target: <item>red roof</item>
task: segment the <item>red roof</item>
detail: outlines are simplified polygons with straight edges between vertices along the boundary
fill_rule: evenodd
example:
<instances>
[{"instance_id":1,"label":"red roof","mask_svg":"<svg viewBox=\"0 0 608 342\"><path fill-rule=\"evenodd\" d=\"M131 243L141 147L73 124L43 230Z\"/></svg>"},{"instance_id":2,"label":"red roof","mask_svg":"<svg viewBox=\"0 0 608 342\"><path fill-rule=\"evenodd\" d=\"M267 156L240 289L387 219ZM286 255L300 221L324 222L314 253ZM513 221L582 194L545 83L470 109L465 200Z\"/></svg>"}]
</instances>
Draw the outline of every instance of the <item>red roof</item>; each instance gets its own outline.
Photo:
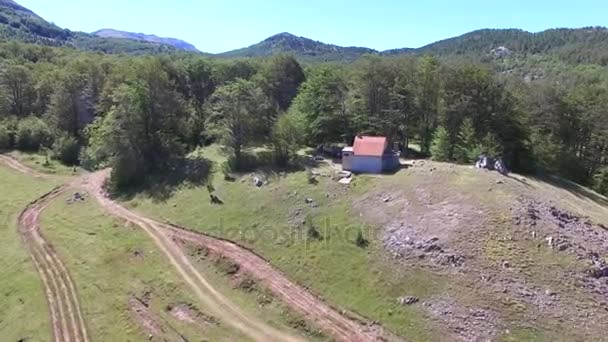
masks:
<instances>
[{"instance_id":1,"label":"red roof","mask_svg":"<svg viewBox=\"0 0 608 342\"><path fill-rule=\"evenodd\" d=\"M357 136L354 141L354 155L367 156L373 156L382 157L388 145L386 137Z\"/></svg>"}]
</instances>

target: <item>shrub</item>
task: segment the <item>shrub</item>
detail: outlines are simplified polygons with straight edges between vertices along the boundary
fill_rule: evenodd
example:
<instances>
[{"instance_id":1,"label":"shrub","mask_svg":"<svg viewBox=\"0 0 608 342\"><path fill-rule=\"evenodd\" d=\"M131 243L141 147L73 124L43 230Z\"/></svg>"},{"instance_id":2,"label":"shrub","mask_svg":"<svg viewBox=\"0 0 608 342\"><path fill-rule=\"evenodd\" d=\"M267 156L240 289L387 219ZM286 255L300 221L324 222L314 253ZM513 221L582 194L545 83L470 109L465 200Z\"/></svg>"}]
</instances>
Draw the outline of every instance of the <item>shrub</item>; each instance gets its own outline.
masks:
<instances>
[{"instance_id":1,"label":"shrub","mask_svg":"<svg viewBox=\"0 0 608 342\"><path fill-rule=\"evenodd\" d=\"M593 187L594 190L604 195L608 195L608 167L604 167L595 173L593 179L594 182Z\"/></svg>"},{"instance_id":2,"label":"shrub","mask_svg":"<svg viewBox=\"0 0 608 342\"><path fill-rule=\"evenodd\" d=\"M364 237L363 232L362 230L359 230L356 238L355 243L358 247L363 248L367 247L369 245L369 241Z\"/></svg>"},{"instance_id":3,"label":"shrub","mask_svg":"<svg viewBox=\"0 0 608 342\"><path fill-rule=\"evenodd\" d=\"M50 129L45 122L38 118L30 117L19 121L15 137L17 147L22 150L31 151L38 151L42 147L48 147L52 145L52 134Z\"/></svg>"},{"instance_id":4,"label":"shrub","mask_svg":"<svg viewBox=\"0 0 608 342\"><path fill-rule=\"evenodd\" d=\"M440 161L449 161L451 158L451 148L452 148L448 132L443 126L439 126L436 131L433 138L431 148L431 155L433 160Z\"/></svg>"},{"instance_id":5,"label":"shrub","mask_svg":"<svg viewBox=\"0 0 608 342\"><path fill-rule=\"evenodd\" d=\"M305 225L307 230L307 235L309 239L314 240L321 240L322 238L321 234L317 228L314 224L314 223L311 216L307 216L305 220L306 221Z\"/></svg>"},{"instance_id":6,"label":"shrub","mask_svg":"<svg viewBox=\"0 0 608 342\"><path fill-rule=\"evenodd\" d=\"M58 160L67 165L77 165L79 158L80 146L77 140L73 137L65 133L63 133L56 137L52 147L52 157L57 160Z\"/></svg>"},{"instance_id":7,"label":"shrub","mask_svg":"<svg viewBox=\"0 0 608 342\"><path fill-rule=\"evenodd\" d=\"M0 125L0 150L5 149L9 149L12 145L11 136L10 132L6 126Z\"/></svg>"}]
</instances>

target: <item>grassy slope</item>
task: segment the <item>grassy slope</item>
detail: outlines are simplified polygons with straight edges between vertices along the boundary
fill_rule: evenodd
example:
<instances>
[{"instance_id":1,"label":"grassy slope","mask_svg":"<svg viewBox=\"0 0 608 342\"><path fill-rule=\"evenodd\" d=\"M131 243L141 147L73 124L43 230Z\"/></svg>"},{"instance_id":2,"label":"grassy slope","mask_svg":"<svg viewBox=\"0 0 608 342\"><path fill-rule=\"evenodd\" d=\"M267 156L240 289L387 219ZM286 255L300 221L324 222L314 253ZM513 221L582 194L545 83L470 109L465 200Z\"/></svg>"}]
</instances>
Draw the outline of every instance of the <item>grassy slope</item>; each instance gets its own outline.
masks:
<instances>
[{"instance_id":1,"label":"grassy slope","mask_svg":"<svg viewBox=\"0 0 608 342\"><path fill-rule=\"evenodd\" d=\"M209 204L207 189L201 188L180 188L172 198L165 202L159 202L143 195L130 200L127 205L135 209L164 220L237 241L252 247L301 284L310 287L331 303L379 321L398 333L417 340L424 340L439 336L437 332L421 318L416 308L399 306L395 298L406 295L428 296L442 291L445 281L430 272L422 270L411 270L407 275L397 274L377 256L377 247L374 243L367 249L358 248L353 242L358 231L363 228L367 235L375 235L374 228L361 225L350 209L350 200L365 192L372 178L360 177L351 193L344 197L344 188L329 178L319 177L320 184L313 186L308 184L306 172L298 172L278 178L273 178L270 184L260 189L255 188L248 177L246 181L226 182L217 174L213 183L219 196L226 204L220 206ZM326 237L323 241L308 240L304 229L295 229L289 220L297 208L303 211L294 221L301 221L309 212L320 232ZM319 208L311 208L305 201L309 196L319 204ZM216 150L210 149L206 155L212 159L220 160Z\"/></svg>"},{"instance_id":2,"label":"grassy slope","mask_svg":"<svg viewBox=\"0 0 608 342\"><path fill-rule=\"evenodd\" d=\"M515 181L509 181L501 187L495 184L494 174L479 176L478 172L466 167L458 167L454 173L451 166L428 163L426 168L404 171L389 177L359 176L347 192L328 177L320 177L318 186L310 185L305 172L298 172L279 177L272 177L269 185L257 190L248 178L232 183L224 181L218 174L214 180L215 191L226 204L219 206L210 204L205 188L178 188L173 197L161 202L141 194L128 202L129 206L158 218L238 241L254 248L301 284L308 286L332 303L354 311L381 322L392 330L412 340L426 340L440 337L441 333L432 322L425 319L418 307L404 307L396 304L396 298L403 295L413 295L425 298L446 294L453 295L465 304L486 305L496 298L476 297L474 280L464 284L455 284L452 277L441 276L425 269L411 269L400 271L385 260L377 238L378 228L363 226L359 218L360 213L353 209L353 204L370 192L392 191L396 189L408 190L405 197L416 197L413 188L422 183L439 198L445 188L470 194L471 203L486 203L491 213L490 220L500 232L482 239L487 252L483 259L489 266L509 259L516 265L523 264L521 272L541 275L544 267L580 267L570 257L557 258L551 253L536 250L536 244L518 247L523 253L514 253L511 246L501 246L501 231L510 229L509 208L501 208L502 200L514 200L517 195L524 194L560 201L567 208L590 216L597 222L608 222L606 207L576 192L570 192L536 180L527 180L528 185ZM510 333L503 336L507 341L514 338L526 340L551 339L559 335L551 321L539 328L525 326L525 317L508 305L497 305L496 310L506 317ZM307 241L305 230L294 229L293 222L299 222L309 213L313 217L319 230L326 238L322 241ZM368 249L361 249L352 244L358 229L364 229L372 244ZM320 206L313 209L303 201L308 197L313 198ZM205 152L210 159L220 160L216 150L211 149ZM439 172L429 173L430 164L439 168ZM303 214L294 218L294 213L299 208ZM527 258L525 265L520 258Z\"/></svg>"},{"instance_id":3,"label":"grassy slope","mask_svg":"<svg viewBox=\"0 0 608 342\"><path fill-rule=\"evenodd\" d=\"M169 304L194 303L205 314L211 315L210 311L200 306L187 286L179 279L169 263L143 231L136 227L127 227L108 217L95 203L88 199L83 203L66 204L66 200L58 199L43 214L43 229L66 263L76 283L91 334L98 340L120 341L148 340L141 333L129 311L128 300L132 294L140 296L147 291L151 291L153 311L172 327L177 329L190 340L198 340L202 337L212 341L223 340L247 340L225 323L201 329L177 321L164 310ZM263 293L242 291L231 287L227 278L208 260L199 260L197 264L212 283L240 306L264 319L280 329L287 329L289 314L279 303L268 304L262 308L258 302Z\"/></svg>"},{"instance_id":4,"label":"grassy slope","mask_svg":"<svg viewBox=\"0 0 608 342\"><path fill-rule=\"evenodd\" d=\"M35 170L41 173L54 175L59 176L74 176L74 169L77 173L81 171L77 167L76 169L62 164L56 161L50 159L47 164L47 157L41 153L29 152L13 151L8 154L22 163L22 164L26 165Z\"/></svg>"},{"instance_id":5,"label":"grassy slope","mask_svg":"<svg viewBox=\"0 0 608 342\"><path fill-rule=\"evenodd\" d=\"M37 180L17 173L0 165L0 268L2 272L0 279L0 330L1 340L12 341L23 339L40 341L49 339L50 329L47 306L40 280L33 265L30 260L17 232L17 218L22 209L32 200L51 190L58 183L47 180Z\"/></svg>"}]
</instances>

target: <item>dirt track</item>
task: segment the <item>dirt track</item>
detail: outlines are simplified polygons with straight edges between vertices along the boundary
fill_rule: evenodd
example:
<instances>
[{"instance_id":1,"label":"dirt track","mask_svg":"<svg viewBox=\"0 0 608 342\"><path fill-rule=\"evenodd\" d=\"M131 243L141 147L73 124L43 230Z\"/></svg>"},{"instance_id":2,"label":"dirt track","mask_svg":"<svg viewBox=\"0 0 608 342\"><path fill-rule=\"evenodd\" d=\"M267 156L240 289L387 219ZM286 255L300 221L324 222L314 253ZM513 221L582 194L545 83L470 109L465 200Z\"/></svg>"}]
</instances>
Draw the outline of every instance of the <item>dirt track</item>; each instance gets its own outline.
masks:
<instances>
[{"instance_id":1,"label":"dirt track","mask_svg":"<svg viewBox=\"0 0 608 342\"><path fill-rule=\"evenodd\" d=\"M192 232L185 229L157 222L130 211L109 199L103 190L103 184L107 176L107 171L91 175L86 183L88 189L106 209L115 215L140 226L150 234L162 250L166 253L182 275L205 302L223 311L224 317L228 322L235 323L234 319L241 319L240 328L247 328L243 332L257 339L286 341L295 339L281 333L252 318L248 317L232 304L220 293L213 289L190 262L180 242L187 241L202 246L239 264L242 269L253 276L289 306L317 325L330 336L340 341L374 341L389 337L379 326L371 326L363 322L347 317L308 291L289 280L283 273L274 268L265 260L251 251L231 242Z\"/></svg>"},{"instance_id":2,"label":"dirt track","mask_svg":"<svg viewBox=\"0 0 608 342\"><path fill-rule=\"evenodd\" d=\"M21 173L37 178L49 178L49 176L38 172L22 164L18 161L11 157L6 155L0 154L0 162L13 169Z\"/></svg>"},{"instance_id":3,"label":"dirt track","mask_svg":"<svg viewBox=\"0 0 608 342\"><path fill-rule=\"evenodd\" d=\"M181 247L174 241L170 237L164 229L163 225L132 212L109 199L103 189L103 185L108 175L107 170L86 176L84 180L82 186L86 188L98 201L111 214L141 227L153 240L200 299L204 303L220 318L254 340L259 341L300 341L301 339L271 327L262 321L242 311L227 298L210 284L200 272L194 267Z\"/></svg>"},{"instance_id":4,"label":"dirt track","mask_svg":"<svg viewBox=\"0 0 608 342\"><path fill-rule=\"evenodd\" d=\"M109 213L126 221L140 226L166 255L182 277L194 291L201 301L211 308L218 317L251 338L258 341L298 341L302 339L270 327L264 322L242 311L220 292L215 289L194 266L189 259L182 244L186 241L207 248L214 253L224 256L239 264L242 270L250 274L293 309L318 326L326 333L337 340L346 341L398 340L378 325L371 325L357 319L344 315L305 289L292 282L281 272L274 268L265 260L253 252L232 242L215 238L174 226L157 222L130 211L108 198L102 187L109 173L107 170L84 176L75 180L70 185L86 188ZM20 217L19 228L25 243L40 274L44 284L53 326L54 341L88 341L86 329L74 287L67 271L51 247L44 239L40 232L39 215L50 202L62 193L63 187L55 190L29 205ZM0 155L0 161L18 171L37 177L46 177L8 157Z\"/></svg>"},{"instance_id":5,"label":"dirt track","mask_svg":"<svg viewBox=\"0 0 608 342\"><path fill-rule=\"evenodd\" d=\"M40 232L40 214L51 201L62 194L63 187L59 187L28 205L19 218L19 233L42 280L49 308L53 333L53 341L59 342L66 341L87 342L88 338L86 326L83 317L74 284L66 268L52 247Z\"/></svg>"}]
</instances>

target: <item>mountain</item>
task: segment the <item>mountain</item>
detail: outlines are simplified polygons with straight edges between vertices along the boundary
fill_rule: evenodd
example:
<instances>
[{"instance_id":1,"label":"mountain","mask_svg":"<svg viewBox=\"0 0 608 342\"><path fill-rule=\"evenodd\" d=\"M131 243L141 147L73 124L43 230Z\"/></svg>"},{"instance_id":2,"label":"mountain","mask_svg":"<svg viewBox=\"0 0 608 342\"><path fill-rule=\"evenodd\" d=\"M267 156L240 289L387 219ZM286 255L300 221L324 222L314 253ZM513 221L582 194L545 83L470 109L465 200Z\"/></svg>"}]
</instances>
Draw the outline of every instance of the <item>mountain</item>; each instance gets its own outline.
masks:
<instances>
[{"instance_id":1,"label":"mountain","mask_svg":"<svg viewBox=\"0 0 608 342\"><path fill-rule=\"evenodd\" d=\"M149 35L141 33L135 33L110 29L104 29L91 33L97 37L108 38L113 38L128 39L138 41L142 41L152 43L172 46L180 50L195 52L198 52L198 49L193 45L185 41L173 38L165 38L159 37L155 35Z\"/></svg>"},{"instance_id":2,"label":"mountain","mask_svg":"<svg viewBox=\"0 0 608 342\"><path fill-rule=\"evenodd\" d=\"M173 45L136 40L131 40L112 38L105 38L81 32L74 32L60 27L45 20L32 11L11 0L0 0L0 40L13 40L50 46L65 46L84 50L108 53L141 54L153 54L178 51Z\"/></svg>"},{"instance_id":3,"label":"mountain","mask_svg":"<svg viewBox=\"0 0 608 342\"><path fill-rule=\"evenodd\" d=\"M11 0L0 0L0 38L8 39L15 38L28 42L46 42L51 43L55 41L63 41L69 39L70 32L44 20L32 11Z\"/></svg>"},{"instance_id":4,"label":"mountain","mask_svg":"<svg viewBox=\"0 0 608 342\"><path fill-rule=\"evenodd\" d=\"M377 51L369 48L359 47L343 47L324 43L303 37L296 36L292 34L284 32L270 37L258 43L245 48L240 49L218 54L221 57L263 57L279 53L289 53L308 61L352 61L365 54L377 53Z\"/></svg>"},{"instance_id":5,"label":"mountain","mask_svg":"<svg viewBox=\"0 0 608 342\"><path fill-rule=\"evenodd\" d=\"M432 54L438 56L463 56L475 58L490 56L497 57L511 56L520 57L527 57L532 55L556 57L561 60L568 63L582 63L608 65L608 30L604 27L585 27L576 29L565 28L551 29L535 33L517 29L483 29L464 34L460 36L436 42L417 49L399 52L409 54ZM383 52L389 54L399 53L397 49Z\"/></svg>"}]
</instances>

